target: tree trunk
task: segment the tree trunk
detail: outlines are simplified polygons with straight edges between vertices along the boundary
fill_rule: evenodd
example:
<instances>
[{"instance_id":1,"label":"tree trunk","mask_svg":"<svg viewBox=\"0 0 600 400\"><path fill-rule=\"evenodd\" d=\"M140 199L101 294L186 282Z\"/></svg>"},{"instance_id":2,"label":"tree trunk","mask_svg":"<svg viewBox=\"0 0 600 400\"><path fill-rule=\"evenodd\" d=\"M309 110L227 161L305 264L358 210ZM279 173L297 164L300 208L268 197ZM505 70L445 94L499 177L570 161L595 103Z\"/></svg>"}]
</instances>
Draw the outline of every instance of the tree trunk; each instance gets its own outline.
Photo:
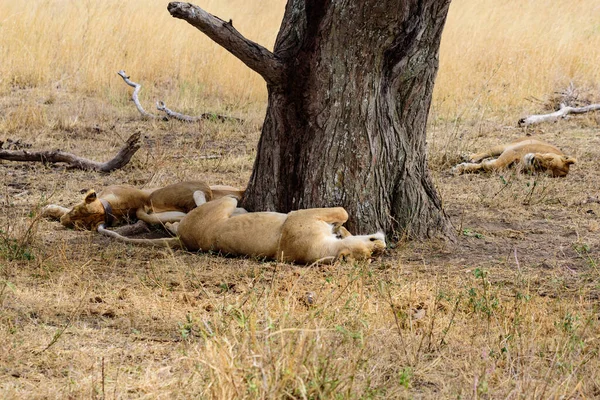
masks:
<instances>
[{"instance_id":1,"label":"tree trunk","mask_svg":"<svg viewBox=\"0 0 600 400\"><path fill-rule=\"evenodd\" d=\"M426 149L426 125L438 63L439 43L450 0L368 0L357 2L322 0L289 0L273 53L265 56L262 47L259 55L266 60L255 67L257 56L244 58L231 49L231 44L190 21L264 77L268 85L268 106L253 171L242 206L250 210L273 210L285 212L292 210L313 207L343 206L351 216L346 226L352 233L371 233L378 230L415 237L427 237L437 233L450 234L449 224L427 170ZM228 22L223 27L239 35Z\"/></svg>"}]
</instances>

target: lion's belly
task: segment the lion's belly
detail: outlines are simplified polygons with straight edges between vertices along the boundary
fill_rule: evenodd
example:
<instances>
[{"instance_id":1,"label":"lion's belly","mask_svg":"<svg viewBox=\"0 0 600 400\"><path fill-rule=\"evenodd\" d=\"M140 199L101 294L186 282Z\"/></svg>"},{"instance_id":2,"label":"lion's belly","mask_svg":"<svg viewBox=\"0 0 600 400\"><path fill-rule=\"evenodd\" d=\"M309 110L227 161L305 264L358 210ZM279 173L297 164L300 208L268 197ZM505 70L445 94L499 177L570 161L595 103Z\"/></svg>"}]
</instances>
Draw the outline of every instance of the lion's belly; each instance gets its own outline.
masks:
<instances>
[{"instance_id":1,"label":"lion's belly","mask_svg":"<svg viewBox=\"0 0 600 400\"><path fill-rule=\"evenodd\" d=\"M250 213L232 217L220 223L215 231L213 238L212 249L225 253L237 255L243 255L259 257L275 258L281 234L281 228L288 215L277 213Z\"/></svg>"},{"instance_id":2,"label":"lion's belly","mask_svg":"<svg viewBox=\"0 0 600 400\"><path fill-rule=\"evenodd\" d=\"M541 142L534 140L529 141L523 141L518 144L511 150L517 154L520 159L528 153L551 153L559 155L563 155L563 152L557 148L549 144Z\"/></svg>"}]
</instances>

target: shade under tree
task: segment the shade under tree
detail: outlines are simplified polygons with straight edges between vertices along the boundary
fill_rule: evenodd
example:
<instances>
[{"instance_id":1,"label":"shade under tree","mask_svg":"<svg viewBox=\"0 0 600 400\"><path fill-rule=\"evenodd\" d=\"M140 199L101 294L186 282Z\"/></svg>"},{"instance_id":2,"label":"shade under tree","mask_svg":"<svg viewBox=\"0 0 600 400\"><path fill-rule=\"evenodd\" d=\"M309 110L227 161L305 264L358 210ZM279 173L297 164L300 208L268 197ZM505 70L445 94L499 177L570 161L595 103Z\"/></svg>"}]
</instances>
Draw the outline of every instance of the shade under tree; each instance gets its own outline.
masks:
<instances>
[{"instance_id":1,"label":"shade under tree","mask_svg":"<svg viewBox=\"0 0 600 400\"><path fill-rule=\"evenodd\" d=\"M451 235L450 226L427 169L426 144L426 126L438 64L439 44L451 0L369 0L350 2L326 0L288 0L282 23L272 52L262 46L243 37L233 26L232 21L224 21L189 3L173 2L167 6L171 15L187 21L229 51L266 80L268 91L268 105L252 173L242 205L249 210L271 210L283 212L310 207L344 206L351 217L346 225L353 233L367 233L379 230L396 236L427 237L438 234Z\"/></svg>"}]
</instances>

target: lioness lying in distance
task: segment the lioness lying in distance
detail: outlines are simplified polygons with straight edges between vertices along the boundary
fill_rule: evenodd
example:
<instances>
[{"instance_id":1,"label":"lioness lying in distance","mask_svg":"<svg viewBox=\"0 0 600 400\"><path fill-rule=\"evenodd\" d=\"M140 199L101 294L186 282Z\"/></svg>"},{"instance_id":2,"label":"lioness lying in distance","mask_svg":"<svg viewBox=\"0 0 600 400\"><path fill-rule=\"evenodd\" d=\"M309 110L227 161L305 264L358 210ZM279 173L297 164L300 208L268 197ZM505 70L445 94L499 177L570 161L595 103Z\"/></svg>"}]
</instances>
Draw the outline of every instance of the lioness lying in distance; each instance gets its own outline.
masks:
<instances>
[{"instance_id":1,"label":"lioness lying in distance","mask_svg":"<svg viewBox=\"0 0 600 400\"><path fill-rule=\"evenodd\" d=\"M305 209L288 213L266 212L254 212L239 214L237 206L238 200L232 196L227 196L203 204L191 211L177 224L170 226L177 237L168 239L135 239L123 237L115 232L99 227L99 232L129 243L182 247L190 251L216 251L231 255L240 255L272 259L303 264L311 264L316 262L330 263L338 259L353 260L365 260L382 253L386 246L384 233L378 233L371 235L352 235L342 226L348 219L348 213L342 207Z\"/></svg>"},{"instance_id":2,"label":"lioness lying in distance","mask_svg":"<svg viewBox=\"0 0 600 400\"><path fill-rule=\"evenodd\" d=\"M536 139L525 137L509 144L496 146L486 151L471 155L468 162L461 163L452 168L452 172L455 174L471 173L485 171L497 171L516 165L522 169L527 171L548 173L554 177L563 177L567 175L569 171L570 165L576 163L576 159L572 157L563 155L565 154L554 146ZM498 157L493 159L487 160L492 157Z\"/></svg>"},{"instance_id":3,"label":"lioness lying in distance","mask_svg":"<svg viewBox=\"0 0 600 400\"><path fill-rule=\"evenodd\" d=\"M127 185L112 185L105 188L98 194L93 190L87 191L82 202L70 209L56 205L49 205L44 208L42 215L50 218L59 219L63 226L78 229L90 229L95 230L101 223L105 226L121 223L128 222L136 218L150 224L162 224L179 221L191 210L199 205L216 198L231 195L241 199L244 191L228 186L211 186L201 181L188 181L173 184L155 190L143 190Z\"/></svg>"}]
</instances>

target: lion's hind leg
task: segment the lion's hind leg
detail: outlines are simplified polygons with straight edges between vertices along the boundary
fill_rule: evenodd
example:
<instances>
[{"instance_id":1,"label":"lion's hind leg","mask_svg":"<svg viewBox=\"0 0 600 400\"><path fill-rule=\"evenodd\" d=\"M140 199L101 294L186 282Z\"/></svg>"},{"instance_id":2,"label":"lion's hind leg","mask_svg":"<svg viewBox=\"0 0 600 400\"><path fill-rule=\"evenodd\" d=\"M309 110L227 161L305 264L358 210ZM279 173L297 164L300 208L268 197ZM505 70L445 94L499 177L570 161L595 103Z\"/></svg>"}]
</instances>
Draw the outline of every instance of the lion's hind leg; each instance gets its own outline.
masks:
<instances>
[{"instance_id":1,"label":"lion's hind leg","mask_svg":"<svg viewBox=\"0 0 600 400\"><path fill-rule=\"evenodd\" d=\"M340 207L333 207L329 208L317 208L298 210L290 212L285 225L289 227L294 226L303 227L302 230L306 230L305 234L316 235L318 230L318 232L332 238L342 238L351 234L342 226L348 219L348 214L344 208ZM302 233L296 233L300 235Z\"/></svg>"},{"instance_id":2,"label":"lion's hind leg","mask_svg":"<svg viewBox=\"0 0 600 400\"><path fill-rule=\"evenodd\" d=\"M313 209L317 211L313 215L318 218L325 222L333 224L340 225L344 224L348 219L348 213L344 208L340 207L335 207L331 208Z\"/></svg>"},{"instance_id":3,"label":"lion's hind leg","mask_svg":"<svg viewBox=\"0 0 600 400\"><path fill-rule=\"evenodd\" d=\"M483 152L472 154L469 157L469 163L479 163L483 160L487 158L500 156L506 149L510 145L506 144L498 145L491 148Z\"/></svg>"},{"instance_id":4,"label":"lion's hind leg","mask_svg":"<svg viewBox=\"0 0 600 400\"><path fill-rule=\"evenodd\" d=\"M508 167L514 163L519 161L518 153L509 150L503 153L496 159L490 160L486 160L481 163L482 170L487 172L492 171L496 171L504 169Z\"/></svg>"},{"instance_id":5,"label":"lion's hind leg","mask_svg":"<svg viewBox=\"0 0 600 400\"><path fill-rule=\"evenodd\" d=\"M228 195L202 204L189 213L192 214L197 218L203 219L208 218L212 221L219 221L227 219L234 215L244 214L245 210L237 208L238 200L236 197Z\"/></svg>"},{"instance_id":6,"label":"lion's hind leg","mask_svg":"<svg viewBox=\"0 0 600 400\"><path fill-rule=\"evenodd\" d=\"M232 195L227 195L220 199L214 200L207 204L215 203L216 206L214 210L215 215L219 215L223 218L229 218L234 215L244 214L244 210L237 207L238 202L238 198Z\"/></svg>"},{"instance_id":7,"label":"lion's hind leg","mask_svg":"<svg viewBox=\"0 0 600 400\"><path fill-rule=\"evenodd\" d=\"M454 174L460 174L480 172L484 172L497 171L508 167L519 160L518 154L512 151L508 151L501 154L498 158L490 160L485 160L479 163L461 163L452 168L451 172Z\"/></svg>"}]
</instances>

